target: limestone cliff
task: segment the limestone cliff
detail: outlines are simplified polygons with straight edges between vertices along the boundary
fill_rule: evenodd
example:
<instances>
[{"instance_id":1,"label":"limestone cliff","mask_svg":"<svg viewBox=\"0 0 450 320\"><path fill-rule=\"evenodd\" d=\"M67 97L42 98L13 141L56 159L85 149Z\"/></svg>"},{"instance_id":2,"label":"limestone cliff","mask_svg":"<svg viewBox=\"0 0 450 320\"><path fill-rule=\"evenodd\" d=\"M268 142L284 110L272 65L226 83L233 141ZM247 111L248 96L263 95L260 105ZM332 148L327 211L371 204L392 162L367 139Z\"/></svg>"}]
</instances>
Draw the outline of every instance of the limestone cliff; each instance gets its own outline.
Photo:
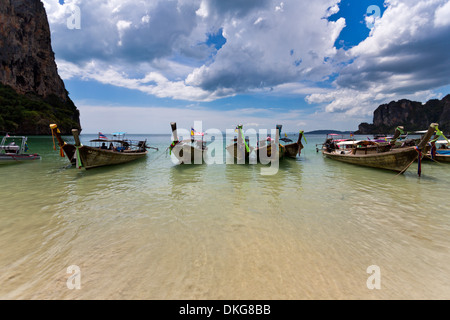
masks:
<instances>
[{"instance_id":1,"label":"limestone cliff","mask_svg":"<svg viewBox=\"0 0 450 320\"><path fill-rule=\"evenodd\" d=\"M424 104L417 102L404 99L381 105L374 111L373 124L361 123L358 128L357 134L393 133L396 127L401 125L408 131L426 130L432 122L438 123L441 130L446 132L450 132L450 94L441 100L435 99L430 100Z\"/></svg>"},{"instance_id":2,"label":"limestone cliff","mask_svg":"<svg viewBox=\"0 0 450 320\"><path fill-rule=\"evenodd\" d=\"M53 51L51 45L50 31L45 9L41 0L0 0L0 83L3 84L0 99L0 130L12 132L19 134L50 134L48 126L50 121L56 121L60 123L59 127L66 133L70 133L72 127L80 129L79 112L69 97L62 80L58 74ZM25 96L20 98L22 101L20 105L11 100L12 93L5 94L8 88L12 88L17 94ZM25 107L22 113L11 117L11 112L17 111L21 107ZM34 115L35 120L25 119L26 115ZM23 99L31 99L31 102L25 103ZM26 111L33 111L33 114L28 113L22 114ZM11 109L11 104L15 104L15 108ZM42 109L48 109L43 114ZM59 115L64 117L59 119Z\"/></svg>"}]
</instances>

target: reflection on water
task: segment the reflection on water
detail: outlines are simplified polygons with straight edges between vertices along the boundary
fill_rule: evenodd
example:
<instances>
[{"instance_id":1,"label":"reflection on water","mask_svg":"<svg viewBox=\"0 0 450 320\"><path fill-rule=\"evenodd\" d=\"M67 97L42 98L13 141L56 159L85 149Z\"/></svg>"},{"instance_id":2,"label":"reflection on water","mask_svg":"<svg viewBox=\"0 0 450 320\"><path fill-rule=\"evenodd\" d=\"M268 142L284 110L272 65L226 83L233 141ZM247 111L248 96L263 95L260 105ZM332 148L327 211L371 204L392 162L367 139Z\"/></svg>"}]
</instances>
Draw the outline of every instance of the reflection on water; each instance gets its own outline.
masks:
<instances>
[{"instance_id":1,"label":"reflection on water","mask_svg":"<svg viewBox=\"0 0 450 320\"><path fill-rule=\"evenodd\" d=\"M324 138L310 136L299 159L282 159L276 175L261 175L262 165L175 165L164 151L171 142L169 136L147 136L150 145L159 147L159 152L149 153L146 159L122 165L88 170L74 168L54 150L50 137L30 137L28 145L43 157L40 162L0 167L2 208L0 212L0 239L2 246L0 264L0 298L7 299L444 299L450 298L449 280L450 274L450 215L447 208L450 168L423 163L422 176L418 177L414 167L403 175L345 164L323 158L313 147ZM80 290L68 290L66 283L68 276L66 270L69 265L79 265L82 277ZM365 284L369 275L366 271L370 265L379 265L381 272L381 290L369 290Z\"/></svg>"}]
</instances>

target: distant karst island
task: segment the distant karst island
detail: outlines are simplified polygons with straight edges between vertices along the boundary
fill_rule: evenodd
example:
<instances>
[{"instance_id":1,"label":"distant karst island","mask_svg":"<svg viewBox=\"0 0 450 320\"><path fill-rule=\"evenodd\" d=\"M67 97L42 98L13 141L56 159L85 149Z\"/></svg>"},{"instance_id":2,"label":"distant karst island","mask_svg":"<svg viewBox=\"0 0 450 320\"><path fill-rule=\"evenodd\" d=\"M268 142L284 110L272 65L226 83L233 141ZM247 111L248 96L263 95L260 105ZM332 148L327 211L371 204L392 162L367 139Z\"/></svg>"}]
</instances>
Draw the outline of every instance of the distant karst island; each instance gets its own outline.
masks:
<instances>
[{"instance_id":1,"label":"distant karst island","mask_svg":"<svg viewBox=\"0 0 450 320\"><path fill-rule=\"evenodd\" d=\"M426 130L431 123L438 123L440 130L444 132L450 132L450 93L442 99L432 99L424 104L420 102L412 101L404 99L397 101L393 101L387 104L382 104L374 111L373 124L363 123L359 125L358 130L353 133L357 134L375 134L384 133L389 134L394 133L396 126L403 126L405 130L409 132L413 131Z\"/></svg>"}]
</instances>

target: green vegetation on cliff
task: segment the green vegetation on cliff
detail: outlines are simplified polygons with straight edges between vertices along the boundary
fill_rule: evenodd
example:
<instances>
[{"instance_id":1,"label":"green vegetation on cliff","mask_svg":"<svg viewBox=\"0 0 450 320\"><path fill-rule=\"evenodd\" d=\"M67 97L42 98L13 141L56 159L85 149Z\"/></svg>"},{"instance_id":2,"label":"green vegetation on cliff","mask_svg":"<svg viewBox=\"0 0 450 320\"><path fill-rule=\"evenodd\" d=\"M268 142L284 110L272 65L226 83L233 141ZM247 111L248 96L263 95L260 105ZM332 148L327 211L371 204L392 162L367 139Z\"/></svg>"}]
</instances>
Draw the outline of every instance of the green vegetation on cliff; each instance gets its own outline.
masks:
<instances>
[{"instance_id":1,"label":"green vegetation on cliff","mask_svg":"<svg viewBox=\"0 0 450 320\"><path fill-rule=\"evenodd\" d=\"M66 102L61 101L61 99L53 95L43 98L34 94L28 94L24 95L16 93L11 87L0 84L0 132L7 132L18 135L34 135L51 134L49 126L52 123L56 123L63 134L70 134L72 128L76 128L81 129L79 123L79 112L76 107L70 99Z\"/></svg>"}]
</instances>

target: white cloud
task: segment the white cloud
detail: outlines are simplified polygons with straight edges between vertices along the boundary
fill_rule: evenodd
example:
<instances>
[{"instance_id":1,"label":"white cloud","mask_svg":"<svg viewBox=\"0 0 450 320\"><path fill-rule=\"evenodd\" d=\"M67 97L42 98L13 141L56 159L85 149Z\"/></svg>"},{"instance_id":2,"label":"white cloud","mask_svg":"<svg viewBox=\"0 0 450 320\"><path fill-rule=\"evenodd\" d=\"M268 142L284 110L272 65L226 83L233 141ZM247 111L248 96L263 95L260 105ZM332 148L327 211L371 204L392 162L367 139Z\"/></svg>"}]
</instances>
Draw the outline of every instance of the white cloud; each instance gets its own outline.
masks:
<instances>
[{"instance_id":1,"label":"white cloud","mask_svg":"<svg viewBox=\"0 0 450 320\"><path fill-rule=\"evenodd\" d=\"M196 12L197 15L203 18L207 18L208 16L208 12L207 5L205 1L202 1L200 6L198 10Z\"/></svg>"},{"instance_id":2,"label":"white cloud","mask_svg":"<svg viewBox=\"0 0 450 320\"><path fill-rule=\"evenodd\" d=\"M340 73L335 82L335 88L325 93L315 93L307 96L307 102L317 104L323 104L326 111L334 113L343 113L348 116L363 115L372 115L373 110L381 104L400 99L409 99L424 102L439 95L432 90L450 84L450 55L450 44L448 40L449 28L439 24L440 29L436 27L436 22L448 4L442 6L445 1L402 1L389 1L389 5L381 18L378 19L370 36L358 45L345 52L346 58L355 61L335 71Z\"/></svg>"},{"instance_id":3,"label":"white cloud","mask_svg":"<svg viewBox=\"0 0 450 320\"><path fill-rule=\"evenodd\" d=\"M325 13L324 17L329 17L339 12L340 8L339 7L340 0L337 3L327 9L326 14Z\"/></svg>"},{"instance_id":4,"label":"white cloud","mask_svg":"<svg viewBox=\"0 0 450 320\"><path fill-rule=\"evenodd\" d=\"M244 92L250 89L271 87L287 82L307 80L321 80L331 72L331 66L325 63L325 59L335 54L334 42L345 25L344 19L333 22L322 18L332 3L337 1L315 1L302 6L296 1L284 1L282 7L285 9L274 12L270 10L258 11L243 19L224 19L223 24L223 29L228 41L217 54L212 63L200 67L195 70L187 77L186 82L192 85L201 87L206 90L216 90L222 88L232 89L236 92Z\"/></svg>"},{"instance_id":5,"label":"white cloud","mask_svg":"<svg viewBox=\"0 0 450 320\"><path fill-rule=\"evenodd\" d=\"M297 132L301 130L310 131L324 126L323 115L311 115L299 110L283 110L285 111L256 108L248 108L244 110L214 110L209 108L196 106L167 108L158 106L145 107L125 106L94 105L88 103L78 102L78 107L80 111L83 133L112 132L119 130L131 133L170 133L170 122L177 122L177 127L189 129L196 121L203 121L203 130L210 129L218 129L224 131L228 129L233 129L239 124L244 124L244 130L251 129L275 129L276 124L283 123L283 132ZM334 128L345 130L349 126L348 122L342 120L338 122L330 121Z\"/></svg>"},{"instance_id":6,"label":"white cloud","mask_svg":"<svg viewBox=\"0 0 450 320\"><path fill-rule=\"evenodd\" d=\"M52 32L52 43L57 59L59 71L63 79L84 79L140 91L159 97L168 97L181 100L206 102L243 93L288 94L306 96L309 103L323 107L317 112L317 119L309 118L312 123L319 123L318 118L333 112L334 118L349 124L350 119L367 119L379 104L407 97L422 99L435 96L434 89L450 84L450 43L447 38L450 33L450 0L385 0L387 8L382 17L375 19L375 25L367 39L348 51L335 49L334 44L346 24L343 18L334 22L325 19L339 11L340 0L299 1L295 0L172 0L137 1L127 0L113 0L71 1L81 8L82 30L69 30L66 24L67 16L63 6L56 0L44 0ZM207 43L208 35L217 34L222 29L226 42L219 50ZM332 76L336 78L332 88L320 85ZM262 117L246 122L263 124Z\"/></svg>"},{"instance_id":7,"label":"white cloud","mask_svg":"<svg viewBox=\"0 0 450 320\"><path fill-rule=\"evenodd\" d=\"M146 15L141 18L141 22L144 23L149 23L150 21L150 17L148 14Z\"/></svg>"},{"instance_id":8,"label":"white cloud","mask_svg":"<svg viewBox=\"0 0 450 320\"><path fill-rule=\"evenodd\" d=\"M130 77L124 72L119 70L112 65L108 65L94 61L87 63L82 67L66 61L59 61L58 64L59 73L63 79L79 78L83 80L94 80L104 84L136 90L162 98L171 98L180 100L195 101L211 101L217 98L213 93L203 90L200 88L186 85L183 81L170 81L163 74L156 72L148 72L141 78L134 78Z\"/></svg>"},{"instance_id":9,"label":"white cloud","mask_svg":"<svg viewBox=\"0 0 450 320\"><path fill-rule=\"evenodd\" d=\"M441 6L436 10L434 22L435 26L439 27L446 26L450 25L450 1L446 1L448 2Z\"/></svg>"},{"instance_id":10,"label":"white cloud","mask_svg":"<svg viewBox=\"0 0 450 320\"><path fill-rule=\"evenodd\" d=\"M282 12L284 9L284 4L282 1L279 5L275 6L275 11L279 12L278 11Z\"/></svg>"},{"instance_id":11,"label":"white cloud","mask_svg":"<svg viewBox=\"0 0 450 320\"><path fill-rule=\"evenodd\" d=\"M132 24L132 22L131 21L119 20L116 25L118 30L119 38L118 45L121 46L122 46L122 39L124 32L128 29L129 29Z\"/></svg>"},{"instance_id":12,"label":"white cloud","mask_svg":"<svg viewBox=\"0 0 450 320\"><path fill-rule=\"evenodd\" d=\"M270 88L288 82L307 80L322 80L332 72L332 65L323 61L336 53L334 43L345 24L343 18L333 23L321 18L329 11L336 12L338 0L321 0L310 3L300 3L295 0L280 1L268 0L228 1L210 0L149 1L113 0L74 1L81 7L82 21L82 30L69 30L66 26L67 17L62 14L62 7L57 0L46 0L45 4L51 21L52 41L62 76L81 77L115 85L126 86L163 97L204 101L226 97L251 90ZM205 45L207 34L213 34L221 29L226 37L226 44L218 51L213 47ZM153 86L136 85L137 80L151 72L159 73L167 80L158 82ZM178 73L175 78L173 73L164 66L180 64L185 74ZM87 66L92 66L92 62L107 69L85 70ZM76 72L65 70L65 66L74 70L81 69L87 72ZM144 65L148 66L147 70L137 69ZM130 75L127 80L124 70Z\"/></svg>"}]
</instances>

